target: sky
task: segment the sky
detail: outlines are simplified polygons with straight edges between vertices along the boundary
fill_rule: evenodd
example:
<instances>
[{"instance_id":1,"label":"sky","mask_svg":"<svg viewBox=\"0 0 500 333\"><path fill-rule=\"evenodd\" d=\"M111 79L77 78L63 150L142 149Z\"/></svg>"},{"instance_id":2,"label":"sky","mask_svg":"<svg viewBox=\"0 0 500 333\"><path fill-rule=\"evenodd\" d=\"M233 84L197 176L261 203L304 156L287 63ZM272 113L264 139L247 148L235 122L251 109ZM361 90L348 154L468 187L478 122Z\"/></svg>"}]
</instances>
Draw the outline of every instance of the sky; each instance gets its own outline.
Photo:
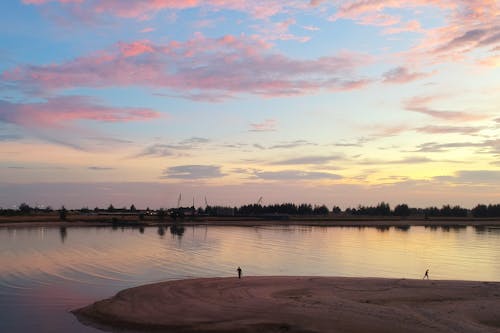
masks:
<instances>
[{"instance_id":1,"label":"sky","mask_svg":"<svg viewBox=\"0 0 500 333\"><path fill-rule=\"evenodd\" d=\"M287 202L337 205L344 208L385 202L421 207L448 204L472 207L479 203L499 203L500 190L500 1L492 0L306 0L183 0L4 0L0 4L0 207L9 208L24 202L34 205L75 208L100 206L174 207L181 193L183 205L238 205L257 202L261 196L263 204Z\"/></svg>"}]
</instances>

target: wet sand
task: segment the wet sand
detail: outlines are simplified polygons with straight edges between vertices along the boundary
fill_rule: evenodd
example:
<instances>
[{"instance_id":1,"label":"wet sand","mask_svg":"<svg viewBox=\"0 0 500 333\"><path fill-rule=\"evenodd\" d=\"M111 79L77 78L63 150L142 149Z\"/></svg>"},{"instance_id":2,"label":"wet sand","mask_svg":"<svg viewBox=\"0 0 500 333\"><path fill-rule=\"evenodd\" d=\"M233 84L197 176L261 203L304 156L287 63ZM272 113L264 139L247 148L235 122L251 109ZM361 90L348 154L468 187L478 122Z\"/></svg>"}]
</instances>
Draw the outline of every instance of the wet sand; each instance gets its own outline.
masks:
<instances>
[{"instance_id":1,"label":"wet sand","mask_svg":"<svg viewBox=\"0 0 500 333\"><path fill-rule=\"evenodd\" d=\"M500 332L500 282L445 281L369 278L313 277L244 277L240 280L232 277L173 281L154 284L123 290L113 297L74 311L79 320L88 325L106 329L122 329L138 331L190 332L300 332L304 333L323 332L364 333L419 332Z\"/></svg>"}]
</instances>

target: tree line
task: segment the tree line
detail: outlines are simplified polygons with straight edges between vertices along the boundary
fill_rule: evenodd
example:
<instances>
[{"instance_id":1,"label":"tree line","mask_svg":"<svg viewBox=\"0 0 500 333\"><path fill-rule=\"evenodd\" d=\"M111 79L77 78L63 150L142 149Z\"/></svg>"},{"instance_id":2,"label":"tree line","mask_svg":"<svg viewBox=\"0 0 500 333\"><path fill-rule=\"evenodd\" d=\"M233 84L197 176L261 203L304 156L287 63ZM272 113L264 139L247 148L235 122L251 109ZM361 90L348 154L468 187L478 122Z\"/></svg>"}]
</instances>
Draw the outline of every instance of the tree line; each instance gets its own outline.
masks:
<instances>
[{"instance_id":1,"label":"tree line","mask_svg":"<svg viewBox=\"0 0 500 333\"><path fill-rule=\"evenodd\" d=\"M276 214L306 216L324 216L328 215L361 216L397 216L401 217L414 216L437 217L468 217L468 216L480 218L493 217L500 217L500 204L479 204L471 209L463 208L458 205L452 206L448 205L444 205L440 208L436 207L418 208L410 207L406 204L399 204L391 208L388 203L382 202L374 206L366 206L360 205L353 208L349 207L344 210L337 206L333 206L330 210L326 205L314 205L306 203L299 204L291 203L272 204L268 205L254 204L243 205L239 207L213 206L208 205L204 208L184 207L179 209L186 210L191 210L195 215L216 216L250 216ZM176 209L170 209L150 210L149 207L145 210L138 209L132 204L129 208L125 207L121 208L114 208L113 204L105 208L98 208L90 209L87 207L72 211L85 214L90 213L135 213L142 214L149 212L164 216L169 212L176 211ZM25 203L21 203L17 208L12 208L6 209L0 208L0 216L7 216L51 213L56 211L64 218L68 211L63 205L58 211L50 207L32 207Z\"/></svg>"}]
</instances>

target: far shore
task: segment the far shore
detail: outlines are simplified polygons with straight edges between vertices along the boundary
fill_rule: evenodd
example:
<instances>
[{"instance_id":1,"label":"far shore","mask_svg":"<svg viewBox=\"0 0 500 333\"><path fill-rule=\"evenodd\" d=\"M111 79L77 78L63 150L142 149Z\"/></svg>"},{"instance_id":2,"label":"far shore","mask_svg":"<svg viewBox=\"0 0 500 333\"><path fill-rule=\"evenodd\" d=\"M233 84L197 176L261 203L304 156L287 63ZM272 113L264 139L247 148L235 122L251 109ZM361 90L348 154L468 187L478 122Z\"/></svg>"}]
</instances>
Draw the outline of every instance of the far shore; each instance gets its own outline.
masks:
<instances>
[{"instance_id":1,"label":"far shore","mask_svg":"<svg viewBox=\"0 0 500 333\"><path fill-rule=\"evenodd\" d=\"M49 215L7 216L0 217L0 228L5 227L102 227L110 226L131 227L142 227L179 224L186 226L235 226L252 227L275 226L306 226L329 227L399 227L403 228L414 226L439 227L450 227L483 226L500 227L500 218L402 218L391 216L385 217L355 216L349 217L343 216L339 217L335 216L312 216L300 217L292 216L285 220L254 217L199 217L174 220L166 217L162 222L154 217L148 216L143 221L133 216L105 215L94 216L90 215L69 215L66 221L62 221L55 214Z\"/></svg>"},{"instance_id":2,"label":"far shore","mask_svg":"<svg viewBox=\"0 0 500 333\"><path fill-rule=\"evenodd\" d=\"M164 282L132 288L120 292L112 298L100 301L73 312L82 323L105 330L155 331L189 333L241 332L252 333L292 332L299 333L394 333L398 332L417 333L459 333L474 332L479 333L500 332L500 282L448 281L372 278L310 277L285 276L275 277L244 277L240 280L236 277L197 279Z\"/></svg>"}]
</instances>

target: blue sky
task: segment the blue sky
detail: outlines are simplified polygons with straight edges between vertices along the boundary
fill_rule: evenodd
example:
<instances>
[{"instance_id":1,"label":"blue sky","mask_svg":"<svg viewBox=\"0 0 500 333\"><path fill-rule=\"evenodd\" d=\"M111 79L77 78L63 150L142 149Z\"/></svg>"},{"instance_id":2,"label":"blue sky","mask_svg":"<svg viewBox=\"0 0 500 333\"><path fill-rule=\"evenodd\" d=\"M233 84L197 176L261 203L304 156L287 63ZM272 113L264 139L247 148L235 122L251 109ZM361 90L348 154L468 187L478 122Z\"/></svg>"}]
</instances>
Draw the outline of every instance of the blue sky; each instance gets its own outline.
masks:
<instances>
[{"instance_id":1,"label":"blue sky","mask_svg":"<svg viewBox=\"0 0 500 333\"><path fill-rule=\"evenodd\" d=\"M494 0L456 1L414 0L403 3L385 0L307 1L192 0L188 1L46 0L6 1L0 3L0 186L4 188L0 197L0 207L10 207L24 201L44 205L78 207L85 205L147 205L160 208L175 205L179 192L203 205L206 195L216 204L238 205L264 197L264 204L288 201L347 206L388 201L393 204L404 202L417 206L449 204L473 205L498 201L500 180L500 92L500 49L499 2Z\"/></svg>"}]
</instances>

